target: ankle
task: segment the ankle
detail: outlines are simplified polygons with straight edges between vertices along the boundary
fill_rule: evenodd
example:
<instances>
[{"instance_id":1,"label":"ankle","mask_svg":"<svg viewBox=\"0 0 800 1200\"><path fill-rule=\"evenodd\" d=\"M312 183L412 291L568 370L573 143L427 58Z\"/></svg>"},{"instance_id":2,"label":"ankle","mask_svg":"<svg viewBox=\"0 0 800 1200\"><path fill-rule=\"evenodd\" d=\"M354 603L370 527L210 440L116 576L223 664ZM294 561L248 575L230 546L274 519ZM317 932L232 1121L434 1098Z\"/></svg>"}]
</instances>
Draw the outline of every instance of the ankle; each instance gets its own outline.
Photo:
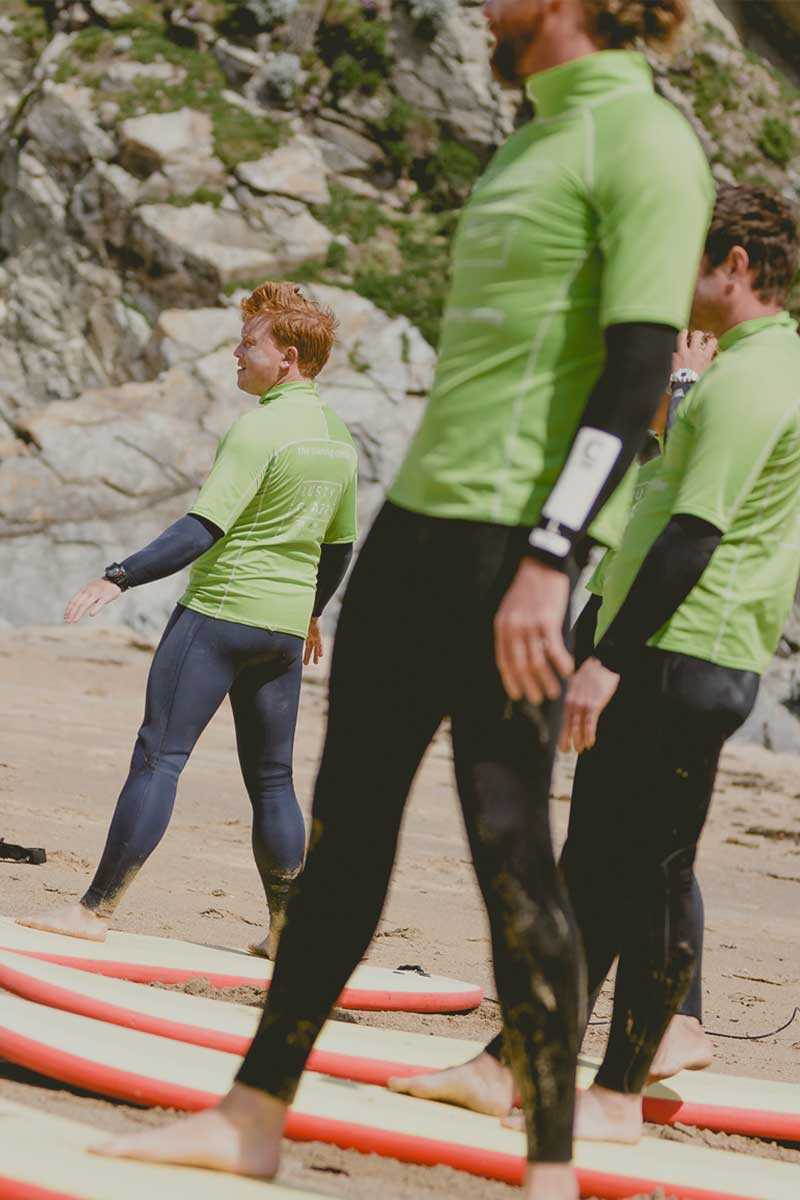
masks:
<instances>
[{"instance_id":1,"label":"ankle","mask_svg":"<svg viewBox=\"0 0 800 1200\"><path fill-rule=\"evenodd\" d=\"M220 1109L237 1125L254 1125L260 1128L282 1126L286 1118L288 1106L283 1102L265 1092L242 1083L235 1082L230 1091L220 1103Z\"/></svg>"},{"instance_id":2,"label":"ankle","mask_svg":"<svg viewBox=\"0 0 800 1200\"><path fill-rule=\"evenodd\" d=\"M530 1162L528 1166L524 1186L524 1193L526 1200L578 1200L579 1192L576 1174L571 1163L546 1163Z\"/></svg>"},{"instance_id":3,"label":"ankle","mask_svg":"<svg viewBox=\"0 0 800 1200\"><path fill-rule=\"evenodd\" d=\"M606 1088L596 1082L591 1085L589 1090L593 1097L597 1101L607 1110L616 1114L626 1115L641 1109L642 1103L641 1093L625 1093Z\"/></svg>"}]
</instances>

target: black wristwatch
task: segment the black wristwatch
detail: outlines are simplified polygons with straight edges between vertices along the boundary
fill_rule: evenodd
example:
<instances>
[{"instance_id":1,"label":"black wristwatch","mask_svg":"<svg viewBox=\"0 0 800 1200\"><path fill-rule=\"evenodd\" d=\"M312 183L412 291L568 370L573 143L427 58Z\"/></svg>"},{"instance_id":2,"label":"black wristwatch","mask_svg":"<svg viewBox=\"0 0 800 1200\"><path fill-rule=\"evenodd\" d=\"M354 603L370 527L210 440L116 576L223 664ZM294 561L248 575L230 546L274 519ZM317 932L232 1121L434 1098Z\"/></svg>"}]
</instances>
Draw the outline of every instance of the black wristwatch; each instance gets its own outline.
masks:
<instances>
[{"instance_id":1,"label":"black wristwatch","mask_svg":"<svg viewBox=\"0 0 800 1200\"><path fill-rule=\"evenodd\" d=\"M121 591L125 591L131 586L129 578L125 569L120 563L115 562L111 564L105 569L104 578L119 587Z\"/></svg>"}]
</instances>

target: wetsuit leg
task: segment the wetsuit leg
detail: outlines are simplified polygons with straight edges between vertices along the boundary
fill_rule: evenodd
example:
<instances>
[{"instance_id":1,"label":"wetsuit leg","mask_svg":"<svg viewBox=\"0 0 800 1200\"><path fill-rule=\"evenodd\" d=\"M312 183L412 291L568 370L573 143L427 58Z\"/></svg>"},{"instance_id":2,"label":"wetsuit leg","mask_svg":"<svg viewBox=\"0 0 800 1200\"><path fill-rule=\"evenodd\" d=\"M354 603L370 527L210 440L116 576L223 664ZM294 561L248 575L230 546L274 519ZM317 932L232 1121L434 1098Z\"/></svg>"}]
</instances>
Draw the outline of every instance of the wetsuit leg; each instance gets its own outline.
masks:
<instances>
[{"instance_id":1,"label":"wetsuit leg","mask_svg":"<svg viewBox=\"0 0 800 1200\"><path fill-rule=\"evenodd\" d=\"M493 664L493 614L517 567L521 547L511 542L519 531L419 517L386 505L366 543L346 593L334 652L327 737L316 790L309 858L290 906L261 1025L238 1074L239 1081L290 1102L318 1032L370 940L385 896L402 812L414 772L443 714L453 712L461 798L495 940L497 980L513 1040L513 1054L531 1124L531 1154L544 1161L566 1161L570 1154L579 994L577 955L549 841L546 806L557 713L507 705ZM543 1065L530 1084L533 1042L538 1045ZM474 692L474 710L463 699Z\"/></svg>"},{"instance_id":2,"label":"wetsuit leg","mask_svg":"<svg viewBox=\"0 0 800 1200\"><path fill-rule=\"evenodd\" d=\"M704 905L702 893L697 877L693 872L692 885L686 898L686 914L684 919L690 930L690 938L695 950L695 966L689 987L678 1011L681 1015L694 1017L702 1024L703 1014L702 989L702 960L704 940Z\"/></svg>"},{"instance_id":3,"label":"wetsuit leg","mask_svg":"<svg viewBox=\"0 0 800 1200\"><path fill-rule=\"evenodd\" d=\"M211 652L209 657L192 654L193 647L211 619L179 605L174 611L157 648L148 677L144 719L135 744L128 777L119 796L99 866L82 903L103 918L110 917L133 878L163 837L173 811L178 779L199 736L224 699L233 680L233 663L225 663L225 657Z\"/></svg>"},{"instance_id":4,"label":"wetsuit leg","mask_svg":"<svg viewBox=\"0 0 800 1200\"><path fill-rule=\"evenodd\" d=\"M655 746L647 793L642 792L642 818L631 831L624 878L627 897L610 1038L596 1082L618 1092L637 1093L645 1086L652 1059L671 1018L676 1013L691 981L696 959L691 916L694 858L713 790L719 756L725 741L747 717L757 695L758 679L753 673L728 669L685 656L650 650L642 657L642 700L662 732Z\"/></svg>"},{"instance_id":5,"label":"wetsuit leg","mask_svg":"<svg viewBox=\"0 0 800 1200\"><path fill-rule=\"evenodd\" d=\"M404 806L416 769L447 709L454 583L443 554L442 528L449 523L421 518L386 504L366 540L347 587L337 629L331 670L327 732L315 791L309 849L305 867L292 896L261 1023L237 1076L238 1081L290 1102L317 1035L374 933L388 888Z\"/></svg>"},{"instance_id":6,"label":"wetsuit leg","mask_svg":"<svg viewBox=\"0 0 800 1200\"><path fill-rule=\"evenodd\" d=\"M168 623L152 663L147 686L145 716L136 741L128 777L117 802L100 864L82 903L102 917L110 918L128 885L160 841L168 825L174 805L178 779L200 735L228 693L239 671L257 662L263 664L284 651L285 635L213 618L178 605Z\"/></svg>"},{"instance_id":7,"label":"wetsuit leg","mask_svg":"<svg viewBox=\"0 0 800 1200\"><path fill-rule=\"evenodd\" d=\"M577 933L553 852L549 821L549 782L560 717L560 703L534 708L526 704L508 705L494 667L491 646L486 647L484 672L463 689L464 702L454 710L452 725L457 781L474 863L489 915L495 976L504 1019L504 1051L520 1091L528 1134L528 1158L535 1162L565 1162L571 1160L575 1074L585 990Z\"/></svg>"},{"instance_id":8,"label":"wetsuit leg","mask_svg":"<svg viewBox=\"0 0 800 1200\"><path fill-rule=\"evenodd\" d=\"M302 675L303 639L275 633L275 639L285 641L285 652L241 671L237 676L230 693L241 770L253 810L252 843L255 859L272 919L285 913L292 882L301 870L305 847L305 827L293 784L293 749Z\"/></svg>"}]
</instances>

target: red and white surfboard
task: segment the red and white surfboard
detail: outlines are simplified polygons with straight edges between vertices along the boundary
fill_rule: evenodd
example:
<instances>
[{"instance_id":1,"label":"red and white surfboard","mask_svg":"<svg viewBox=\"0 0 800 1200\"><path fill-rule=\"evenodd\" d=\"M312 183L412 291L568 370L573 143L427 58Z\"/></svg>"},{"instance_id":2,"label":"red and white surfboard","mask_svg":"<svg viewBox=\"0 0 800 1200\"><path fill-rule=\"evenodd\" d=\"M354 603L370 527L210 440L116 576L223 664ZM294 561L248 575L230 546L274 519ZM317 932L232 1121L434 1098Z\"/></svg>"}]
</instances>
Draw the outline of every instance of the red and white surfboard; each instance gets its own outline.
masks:
<instances>
[{"instance_id":1,"label":"red and white surfboard","mask_svg":"<svg viewBox=\"0 0 800 1200\"><path fill-rule=\"evenodd\" d=\"M27 928L8 918L0 917L0 947L40 959L111 977L140 982L178 983L201 977L218 987L248 985L269 987L273 966L271 962L242 950L204 945L173 939L110 931L105 942L99 943ZM421 1012L458 1012L472 1010L482 1002L483 990L475 984L429 974L415 967L393 969L364 965L357 968L339 1000L342 1007L365 1010L391 1010Z\"/></svg>"},{"instance_id":2,"label":"red and white surfboard","mask_svg":"<svg viewBox=\"0 0 800 1200\"><path fill-rule=\"evenodd\" d=\"M6 993L0 996L0 1055L55 1079L135 1103L197 1110L209 1105L229 1089L240 1060L234 1056L48 1008ZM498 1120L446 1105L418 1100L343 1079L308 1073L303 1080L287 1122L286 1135L297 1140L316 1140L424 1165L442 1164L509 1183L520 1183L525 1168L523 1135L502 1127ZM800 1192L800 1167L786 1163L646 1137L635 1147L578 1142L576 1161L584 1194L608 1197L632 1196L659 1187L686 1200L796 1200Z\"/></svg>"},{"instance_id":3,"label":"red and white surfboard","mask_svg":"<svg viewBox=\"0 0 800 1200\"><path fill-rule=\"evenodd\" d=\"M253 1007L167 991L79 971L0 950L0 986L37 1003L203 1047L244 1055L257 1026L261 1011ZM658 1123L682 1123L735 1133L800 1141L800 1085L702 1072L684 1072L664 1083L651 1086L645 1096L645 1118ZM364 1083L384 1085L389 1077L437 1070L463 1063L481 1050L481 1042L336 1022L327 1024L310 1059L311 1070ZM582 1059L577 1080L581 1088L589 1085L598 1064Z\"/></svg>"},{"instance_id":4,"label":"red and white surfboard","mask_svg":"<svg viewBox=\"0 0 800 1200\"><path fill-rule=\"evenodd\" d=\"M280 1200L326 1200L319 1193L203 1170L105 1158L89 1153L89 1148L100 1145L110 1137L107 1131L49 1114L0 1097L0 1200L140 1200L144 1195L159 1198L190 1197L196 1200Z\"/></svg>"}]
</instances>

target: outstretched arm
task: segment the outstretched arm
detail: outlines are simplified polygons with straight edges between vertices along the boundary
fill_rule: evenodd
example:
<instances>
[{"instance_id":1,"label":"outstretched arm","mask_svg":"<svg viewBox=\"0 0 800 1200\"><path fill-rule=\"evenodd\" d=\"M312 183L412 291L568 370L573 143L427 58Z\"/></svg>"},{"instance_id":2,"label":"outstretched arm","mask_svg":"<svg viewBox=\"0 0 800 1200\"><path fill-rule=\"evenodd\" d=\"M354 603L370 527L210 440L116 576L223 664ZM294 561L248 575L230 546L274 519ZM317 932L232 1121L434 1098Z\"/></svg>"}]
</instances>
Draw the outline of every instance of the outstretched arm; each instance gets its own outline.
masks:
<instances>
[{"instance_id":1,"label":"outstretched arm","mask_svg":"<svg viewBox=\"0 0 800 1200\"><path fill-rule=\"evenodd\" d=\"M95 616L129 587L138 586L174 574L206 552L222 535L222 530L207 519L193 514L186 514L145 547L107 570L107 577L89 582L71 599L65 612L65 622L76 623L85 615Z\"/></svg>"}]
</instances>

